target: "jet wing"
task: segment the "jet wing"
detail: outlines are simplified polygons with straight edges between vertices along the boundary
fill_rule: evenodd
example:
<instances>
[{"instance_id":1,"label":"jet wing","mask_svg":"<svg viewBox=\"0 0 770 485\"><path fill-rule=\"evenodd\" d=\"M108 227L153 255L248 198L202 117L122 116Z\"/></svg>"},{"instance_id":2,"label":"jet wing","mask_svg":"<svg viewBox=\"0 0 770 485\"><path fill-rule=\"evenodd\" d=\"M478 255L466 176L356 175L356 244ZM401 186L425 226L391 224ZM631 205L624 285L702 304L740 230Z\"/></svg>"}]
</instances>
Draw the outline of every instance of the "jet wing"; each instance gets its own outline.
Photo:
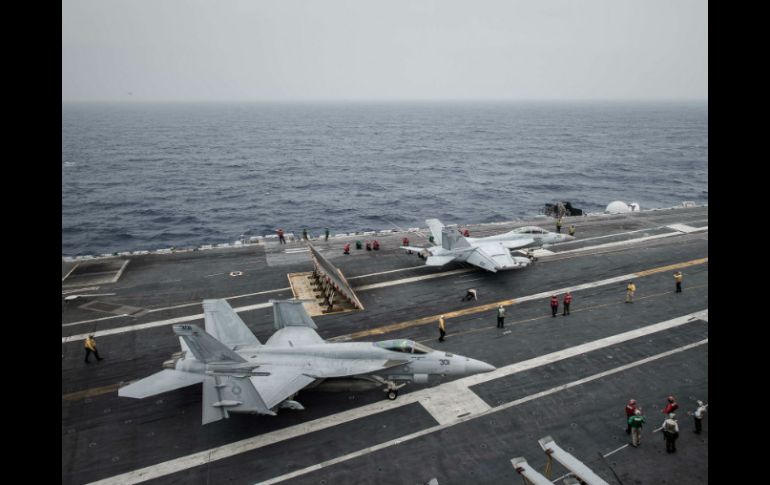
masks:
<instances>
[{"instance_id":1,"label":"jet wing","mask_svg":"<svg viewBox=\"0 0 770 485\"><path fill-rule=\"evenodd\" d=\"M263 365L259 367L260 373L269 373L269 375L263 375L251 376L249 379L263 400L269 410L284 400L290 397L316 380L315 378L305 374L302 368L274 365Z\"/></svg>"},{"instance_id":2,"label":"jet wing","mask_svg":"<svg viewBox=\"0 0 770 485\"><path fill-rule=\"evenodd\" d=\"M228 303L223 299L209 299L203 301L203 306L205 318L205 331L231 349L246 347L257 347L261 345L259 341Z\"/></svg>"},{"instance_id":3,"label":"jet wing","mask_svg":"<svg viewBox=\"0 0 770 485\"><path fill-rule=\"evenodd\" d=\"M525 239L506 240L500 241L503 246L509 250L514 249L525 247L530 245L534 243L534 239L530 238L523 238Z\"/></svg>"},{"instance_id":4,"label":"jet wing","mask_svg":"<svg viewBox=\"0 0 770 485\"><path fill-rule=\"evenodd\" d=\"M164 369L164 370L123 387L118 390L118 395L124 397L128 397L140 399L162 393L203 382L206 376L202 374L196 374L170 369Z\"/></svg>"}]
</instances>

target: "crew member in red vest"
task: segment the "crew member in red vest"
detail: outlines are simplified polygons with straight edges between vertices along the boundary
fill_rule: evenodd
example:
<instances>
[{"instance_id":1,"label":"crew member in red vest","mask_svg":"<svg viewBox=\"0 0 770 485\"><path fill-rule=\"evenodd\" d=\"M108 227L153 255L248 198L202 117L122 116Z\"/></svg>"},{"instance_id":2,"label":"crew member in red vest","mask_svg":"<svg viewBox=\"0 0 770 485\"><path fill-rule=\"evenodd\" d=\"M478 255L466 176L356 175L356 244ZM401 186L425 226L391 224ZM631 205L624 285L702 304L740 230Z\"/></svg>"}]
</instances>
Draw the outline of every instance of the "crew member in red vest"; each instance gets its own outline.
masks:
<instances>
[{"instance_id":1,"label":"crew member in red vest","mask_svg":"<svg viewBox=\"0 0 770 485\"><path fill-rule=\"evenodd\" d=\"M666 406L665 407L662 411L665 415L669 415L668 414L673 412L678 409L678 405L675 400L676 399L672 396L668 396L667 401L668 401Z\"/></svg>"},{"instance_id":2,"label":"crew member in red vest","mask_svg":"<svg viewBox=\"0 0 770 485\"><path fill-rule=\"evenodd\" d=\"M550 304L552 312L552 317L556 317L557 316L559 301L557 296L555 295L551 296Z\"/></svg>"},{"instance_id":3,"label":"crew member in red vest","mask_svg":"<svg viewBox=\"0 0 770 485\"><path fill-rule=\"evenodd\" d=\"M463 236L466 237L470 237L470 234L468 229L466 228L463 232Z\"/></svg>"},{"instance_id":4,"label":"crew member in red vest","mask_svg":"<svg viewBox=\"0 0 770 485\"><path fill-rule=\"evenodd\" d=\"M566 292L566 293L563 298L563 304L564 308L563 312L563 316L566 316L570 314L570 304L572 300L572 296L570 292Z\"/></svg>"},{"instance_id":5,"label":"crew member in red vest","mask_svg":"<svg viewBox=\"0 0 770 485\"><path fill-rule=\"evenodd\" d=\"M376 240L374 240L373 243L373 249L375 250L379 250L380 246L379 242Z\"/></svg>"},{"instance_id":6,"label":"crew member in red vest","mask_svg":"<svg viewBox=\"0 0 770 485\"><path fill-rule=\"evenodd\" d=\"M402 246L409 246L409 239L406 237L405 236L402 240ZM407 254L412 254L412 252L411 250L407 250Z\"/></svg>"},{"instance_id":7,"label":"crew member in red vest","mask_svg":"<svg viewBox=\"0 0 770 485\"><path fill-rule=\"evenodd\" d=\"M635 399L631 399L625 407L626 421L627 426L626 433L630 435L631 429L630 422L628 421L630 417L634 415L637 408Z\"/></svg>"},{"instance_id":8,"label":"crew member in red vest","mask_svg":"<svg viewBox=\"0 0 770 485\"><path fill-rule=\"evenodd\" d=\"M344 246L343 250L343 254L349 255L350 253L350 244L348 243Z\"/></svg>"}]
</instances>

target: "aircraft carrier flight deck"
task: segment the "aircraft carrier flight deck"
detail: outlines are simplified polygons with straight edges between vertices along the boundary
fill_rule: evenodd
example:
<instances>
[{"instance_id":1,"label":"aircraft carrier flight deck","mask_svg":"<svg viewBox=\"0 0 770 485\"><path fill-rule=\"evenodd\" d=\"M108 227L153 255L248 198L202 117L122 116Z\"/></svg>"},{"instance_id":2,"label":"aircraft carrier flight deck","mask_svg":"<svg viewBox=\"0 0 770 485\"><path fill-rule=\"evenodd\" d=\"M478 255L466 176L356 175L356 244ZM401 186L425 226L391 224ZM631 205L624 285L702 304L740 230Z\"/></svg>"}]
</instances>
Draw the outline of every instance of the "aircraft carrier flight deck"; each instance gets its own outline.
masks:
<instances>
[{"instance_id":1,"label":"aircraft carrier flight deck","mask_svg":"<svg viewBox=\"0 0 770 485\"><path fill-rule=\"evenodd\" d=\"M305 410L280 409L275 416L239 414L203 426L200 384L143 399L118 397L119 387L155 373L180 347L171 325L186 322L203 327L203 299L225 299L262 342L274 332L271 299L294 299L297 288L288 276L314 271L310 248L300 239L282 245L276 240L233 247L62 261L62 484L149 483L424 484L435 478L439 485L523 483L511 460L523 456L531 469L554 483L564 483L572 472L558 457L547 455L538 440L547 437L609 484L708 483L709 415L703 421L703 432L695 434L692 415L699 400L708 403L708 206L698 206L564 218L563 233L574 223L576 239L536 251L537 261L524 268L492 273L461 262L435 267L399 248L405 235L413 246L427 246L429 232L396 232L311 239L313 247L342 273L365 309L312 316L321 338L333 341L376 341L405 338L492 364L497 370L467 377L405 386L393 401L380 388L363 392L302 390L295 398ZM676 396L680 431L676 453L667 453L660 428L668 395ZM554 218L541 217L507 223L462 225L476 238L531 224L554 231ZM639 447L628 446L624 406L634 397L646 418ZM84 339L94 334L102 360L84 363ZM377 239L382 247L376 251L355 248L355 240ZM562 316L562 296L568 289L572 294L571 315ZM506 308L505 329L496 328L496 310L501 303ZM637 288L633 303L626 303L626 285L632 280ZM446 317L446 340L439 343L438 316ZM683 292L675 293L674 271L683 273ZM548 299L559 296L559 313L553 318ZM478 300L463 301L467 289L476 288ZM342 254L345 243L351 243L350 255Z\"/></svg>"}]
</instances>

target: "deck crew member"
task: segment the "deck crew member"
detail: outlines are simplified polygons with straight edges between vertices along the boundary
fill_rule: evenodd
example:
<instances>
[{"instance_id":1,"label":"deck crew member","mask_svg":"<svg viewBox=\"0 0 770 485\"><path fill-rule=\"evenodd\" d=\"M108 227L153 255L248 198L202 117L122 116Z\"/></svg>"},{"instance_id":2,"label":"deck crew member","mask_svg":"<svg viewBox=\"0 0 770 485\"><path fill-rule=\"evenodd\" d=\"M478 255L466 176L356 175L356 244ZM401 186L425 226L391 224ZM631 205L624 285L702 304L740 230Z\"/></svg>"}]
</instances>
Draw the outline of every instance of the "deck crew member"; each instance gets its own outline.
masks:
<instances>
[{"instance_id":1,"label":"deck crew member","mask_svg":"<svg viewBox=\"0 0 770 485\"><path fill-rule=\"evenodd\" d=\"M628 303L633 303L633 298L636 290L636 286L633 282L629 282L627 286L627 293L625 302Z\"/></svg>"},{"instance_id":2,"label":"deck crew member","mask_svg":"<svg viewBox=\"0 0 770 485\"><path fill-rule=\"evenodd\" d=\"M627 424L626 433L629 434L631 433L631 427L629 419L634 415L637 408L635 399L630 399L628 403L625 407L626 421Z\"/></svg>"},{"instance_id":3,"label":"deck crew member","mask_svg":"<svg viewBox=\"0 0 770 485\"><path fill-rule=\"evenodd\" d=\"M636 409L633 416L628 419L628 423L631 429L632 446L637 447L640 445L641 437L641 429L645 421L640 409Z\"/></svg>"},{"instance_id":4,"label":"deck crew member","mask_svg":"<svg viewBox=\"0 0 770 485\"><path fill-rule=\"evenodd\" d=\"M466 294L462 299L461 301L468 301L472 300L477 301L477 290L472 288L467 290Z\"/></svg>"},{"instance_id":5,"label":"deck crew member","mask_svg":"<svg viewBox=\"0 0 770 485\"><path fill-rule=\"evenodd\" d=\"M666 442L666 451L669 453L677 452L676 451L675 443L679 435L679 430L677 421L675 419L675 413L669 413L667 419L663 421L662 429L664 434L664 438Z\"/></svg>"},{"instance_id":6,"label":"deck crew member","mask_svg":"<svg viewBox=\"0 0 770 485\"><path fill-rule=\"evenodd\" d=\"M668 396L667 400L667 404L663 410L661 411L666 415L667 415L674 412L674 411L678 409L678 403L676 403L675 398L672 396Z\"/></svg>"},{"instance_id":7,"label":"deck crew member","mask_svg":"<svg viewBox=\"0 0 770 485\"><path fill-rule=\"evenodd\" d=\"M559 233L560 233L562 225L562 221L561 217L559 217L556 222L556 232Z\"/></svg>"},{"instance_id":8,"label":"deck crew member","mask_svg":"<svg viewBox=\"0 0 770 485\"><path fill-rule=\"evenodd\" d=\"M343 254L348 255L350 254L350 243L346 243L343 249Z\"/></svg>"},{"instance_id":9,"label":"deck crew member","mask_svg":"<svg viewBox=\"0 0 770 485\"><path fill-rule=\"evenodd\" d=\"M445 324L444 315L439 316L439 326L440 336L438 340L441 342L443 342L445 338L446 333L445 328Z\"/></svg>"},{"instance_id":10,"label":"deck crew member","mask_svg":"<svg viewBox=\"0 0 770 485\"><path fill-rule=\"evenodd\" d=\"M564 295L563 300L563 304L564 308L563 312L563 316L566 316L570 314L570 305L572 300L572 296L570 292L569 291Z\"/></svg>"},{"instance_id":11,"label":"deck crew member","mask_svg":"<svg viewBox=\"0 0 770 485\"><path fill-rule=\"evenodd\" d=\"M695 426L695 434L701 434L702 428L702 420L706 413L708 404L704 405L702 401L699 400L697 401L698 407L693 414Z\"/></svg>"},{"instance_id":12,"label":"deck crew member","mask_svg":"<svg viewBox=\"0 0 770 485\"><path fill-rule=\"evenodd\" d=\"M328 228L325 228L325 241L328 241L329 237L329 235L330 233Z\"/></svg>"},{"instance_id":13,"label":"deck crew member","mask_svg":"<svg viewBox=\"0 0 770 485\"><path fill-rule=\"evenodd\" d=\"M500 305L497 310L497 328L504 328L504 324L505 310L503 306L504 305Z\"/></svg>"},{"instance_id":14,"label":"deck crew member","mask_svg":"<svg viewBox=\"0 0 770 485\"><path fill-rule=\"evenodd\" d=\"M575 231L576 229L574 225L571 225L569 228L569 235L574 237Z\"/></svg>"},{"instance_id":15,"label":"deck crew member","mask_svg":"<svg viewBox=\"0 0 770 485\"><path fill-rule=\"evenodd\" d=\"M676 285L676 291L677 293L682 292L682 287L681 287L683 276L681 272L682 271L678 271L674 273L674 277Z\"/></svg>"},{"instance_id":16,"label":"deck crew member","mask_svg":"<svg viewBox=\"0 0 770 485\"><path fill-rule=\"evenodd\" d=\"M90 335L86 338L84 347L85 349L85 362L90 364L89 357L92 352L95 356L98 361L103 360L103 358L99 356L95 340L93 335Z\"/></svg>"},{"instance_id":17,"label":"deck crew member","mask_svg":"<svg viewBox=\"0 0 770 485\"><path fill-rule=\"evenodd\" d=\"M286 239L285 241L284 233L283 229L280 228L276 231L279 239L279 243L282 244L286 244Z\"/></svg>"},{"instance_id":18,"label":"deck crew member","mask_svg":"<svg viewBox=\"0 0 770 485\"><path fill-rule=\"evenodd\" d=\"M559 301L556 295L552 295L551 299L550 300L550 304L552 312L552 317L556 317L558 310Z\"/></svg>"}]
</instances>

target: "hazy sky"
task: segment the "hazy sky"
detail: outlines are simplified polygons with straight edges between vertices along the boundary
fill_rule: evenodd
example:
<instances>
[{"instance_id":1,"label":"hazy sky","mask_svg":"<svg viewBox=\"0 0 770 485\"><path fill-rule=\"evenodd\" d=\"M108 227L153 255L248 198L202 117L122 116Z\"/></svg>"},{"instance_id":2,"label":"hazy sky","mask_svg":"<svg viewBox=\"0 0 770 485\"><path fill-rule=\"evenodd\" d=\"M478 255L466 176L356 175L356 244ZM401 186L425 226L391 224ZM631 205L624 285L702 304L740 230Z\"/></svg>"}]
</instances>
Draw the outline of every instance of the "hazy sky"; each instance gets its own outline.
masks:
<instances>
[{"instance_id":1,"label":"hazy sky","mask_svg":"<svg viewBox=\"0 0 770 485\"><path fill-rule=\"evenodd\" d=\"M62 0L62 100L324 100L503 99L522 100L563 99L707 99L708 84L708 13L707 0L192 0Z\"/></svg>"}]
</instances>

